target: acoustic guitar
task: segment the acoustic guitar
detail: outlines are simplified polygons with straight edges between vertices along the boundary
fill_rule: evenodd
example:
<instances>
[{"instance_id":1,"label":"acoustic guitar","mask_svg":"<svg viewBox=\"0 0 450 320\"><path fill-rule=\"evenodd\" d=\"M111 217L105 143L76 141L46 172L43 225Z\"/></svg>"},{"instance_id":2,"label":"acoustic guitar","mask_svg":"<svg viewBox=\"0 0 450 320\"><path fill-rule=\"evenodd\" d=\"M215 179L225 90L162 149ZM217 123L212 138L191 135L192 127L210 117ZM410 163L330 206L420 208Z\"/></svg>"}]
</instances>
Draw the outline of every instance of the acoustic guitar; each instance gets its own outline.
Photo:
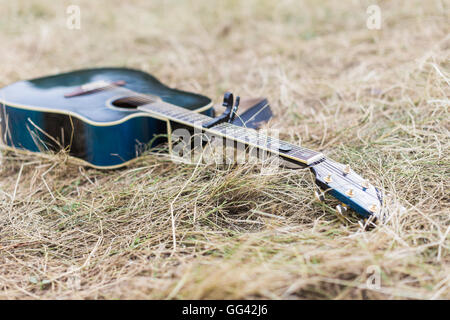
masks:
<instances>
[{"instance_id":1,"label":"acoustic guitar","mask_svg":"<svg viewBox=\"0 0 450 320\"><path fill-rule=\"evenodd\" d=\"M183 128L201 135L201 146L213 137L233 142L246 148L266 153L302 168L308 168L315 174L315 182L321 189L314 194L322 202L326 193L342 202L336 208L341 214L349 208L363 218L381 218L383 214L383 197L381 191L353 171L349 166L335 162L321 153L264 135L249 127L235 116L241 100L230 93L225 94L223 102L226 111L215 118L212 101L204 96L167 87L151 75L140 71L121 68L103 68L76 71L27 81L21 81L2 88L0 92L2 143L10 148L38 152L65 149L71 155L96 168L116 168L124 165L141 154L147 148L163 141L161 135L168 135L169 150L174 142L174 131ZM268 105L267 100L262 99L255 102L261 112Z\"/></svg>"}]
</instances>

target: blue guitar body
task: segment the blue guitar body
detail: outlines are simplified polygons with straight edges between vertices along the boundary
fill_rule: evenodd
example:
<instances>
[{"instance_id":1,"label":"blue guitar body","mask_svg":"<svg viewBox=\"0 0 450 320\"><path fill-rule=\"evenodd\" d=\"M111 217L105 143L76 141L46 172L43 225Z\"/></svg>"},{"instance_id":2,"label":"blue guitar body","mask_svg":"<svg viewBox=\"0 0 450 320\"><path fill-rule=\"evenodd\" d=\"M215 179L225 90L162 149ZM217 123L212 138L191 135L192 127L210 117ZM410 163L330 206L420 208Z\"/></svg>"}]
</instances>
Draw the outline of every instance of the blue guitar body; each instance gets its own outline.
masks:
<instances>
[{"instance_id":1,"label":"blue guitar body","mask_svg":"<svg viewBox=\"0 0 450 320\"><path fill-rule=\"evenodd\" d=\"M253 99L249 104L254 106L243 114L235 118L240 98L234 104L232 93L225 93L223 105L227 110L221 115L214 118L214 111L210 98L200 95L169 88L152 76L141 71L119 68L103 68L76 71L12 84L0 90L1 141L10 148L39 152L64 150L84 163L99 168L113 168L118 167L137 157L148 148L162 141L156 137L166 134L171 135L169 150L178 137L173 129L178 126L195 130L202 133L202 139L222 141L228 140L245 147L247 151L256 150L269 153L301 167L309 167L315 176L317 184L323 192L316 192L316 197L322 202L326 192L343 203L336 208L340 214L350 207L362 217L382 217L383 196L380 190L361 177L348 166L329 160L321 153L262 135L251 129L260 120L267 120L271 116L266 99ZM190 134L185 142L188 146L193 138ZM193 151L188 147L188 156Z\"/></svg>"},{"instance_id":2,"label":"blue guitar body","mask_svg":"<svg viewBox=\"0 0 450 320\"><path fill-rule=\"evenodd\" d=\"M213 117L212 101L208 97L167 87L151 75L140 71L122 68L102 68L76 71L27 81L20 81L0 89L1 122L2 140L9 147L37 152L50 150L57 151L63 148L68 150L69 154L83 160L92 166L106 168L119 166L139 156L146 148L155 135L166 133L166 122L154 118L134 108L116 108L110 102L123 95L124 90L128 90L159 97L162 101ZM124 81L123 86L65 98L66 93L75 91L82 86L97 81L105 81L109 82Z\"/></svg>"}]
</instances>

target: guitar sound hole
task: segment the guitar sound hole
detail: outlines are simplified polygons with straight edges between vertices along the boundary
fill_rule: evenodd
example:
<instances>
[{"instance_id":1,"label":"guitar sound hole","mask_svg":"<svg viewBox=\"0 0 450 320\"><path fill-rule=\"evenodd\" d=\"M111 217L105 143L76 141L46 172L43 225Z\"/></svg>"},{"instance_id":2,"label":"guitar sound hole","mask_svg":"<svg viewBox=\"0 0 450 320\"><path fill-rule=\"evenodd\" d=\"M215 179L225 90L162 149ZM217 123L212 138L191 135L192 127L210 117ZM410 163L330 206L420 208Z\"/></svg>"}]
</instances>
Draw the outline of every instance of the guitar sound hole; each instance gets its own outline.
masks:
<instances>
[{"instance_id":1,"label":"guitar sound hole","mask_svg":"<svg viewBox=\"0 0 450 320\"><path fill-rule=\"evenodd\" d=\"M115 100L111 102L111 105L117 108L125 109L130 110L137 109L137 107L153 102L152 99L151 99L144 97L136 97L130 96L132 97L123 97Z\"/></svg>"}]
</instances>

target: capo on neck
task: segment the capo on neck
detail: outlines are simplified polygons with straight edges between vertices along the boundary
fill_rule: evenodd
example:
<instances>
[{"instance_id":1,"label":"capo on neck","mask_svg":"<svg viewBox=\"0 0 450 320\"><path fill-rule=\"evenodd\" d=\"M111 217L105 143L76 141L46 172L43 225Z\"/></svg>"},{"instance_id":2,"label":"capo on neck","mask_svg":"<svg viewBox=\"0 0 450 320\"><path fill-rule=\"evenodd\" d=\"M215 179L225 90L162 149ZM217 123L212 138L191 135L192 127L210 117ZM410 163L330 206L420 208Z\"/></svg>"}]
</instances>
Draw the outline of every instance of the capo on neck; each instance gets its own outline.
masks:
<instances>
[{"instance_id":1,"label":"capo on neck","mask_svg":"<svg viewBox=\"0 0 450 320\"><path fill-rule=\"evenodd\" d=\"M227 109L219 116L208 122L204 124L203 125L204 128L210 128L221 123L222 123L226 122L231 123L235 118L240 101L240 97L238 96L236 97L236 101L234 102L234 97L232 93L227 91L224 95L223 104L221 105Z\"/></svg>"}]
</instances>

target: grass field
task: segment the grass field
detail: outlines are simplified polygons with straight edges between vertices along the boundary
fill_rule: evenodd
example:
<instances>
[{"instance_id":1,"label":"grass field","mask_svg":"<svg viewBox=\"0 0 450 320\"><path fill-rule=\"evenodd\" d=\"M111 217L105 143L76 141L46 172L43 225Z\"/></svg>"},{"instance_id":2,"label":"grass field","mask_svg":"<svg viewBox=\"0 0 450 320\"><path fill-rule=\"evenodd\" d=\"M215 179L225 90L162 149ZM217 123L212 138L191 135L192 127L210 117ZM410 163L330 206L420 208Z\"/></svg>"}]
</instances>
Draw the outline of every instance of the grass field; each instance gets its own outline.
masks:
<instances>
[{"instance_id":1,"label":"grass field","mask_svg":"<svg viewBox=\"0 0 450 320\"><path fill-rule=\"evenodd\" d=\"M125 66L148 71L170 86L205 94L218 102L224 91L231 90L243 97L268 96L275 116L266 127L282 130L282 138L322 152L335 160L351 164L355 170L392 194L407 210L403 213L394 210L391 219L370 231L363 231L352 213L343 217L336 214L334 199L321 204L313 198L314 186L310 172L281 170L265 176L257 165L241 165L230 168L174 164L165 156L148 154L124 169L104 171L77 166L64 155L21 155L3 150L0 171L0 299L233 299L417 299L450 299L450 164L449 151L450 1L378 1L382 19L380 30L368 30L366 9L376 1L110 1L0 1L1 86L20 80L81 68L107 66ZM80 29L68 29L66 8L71 4L79 5L81 12Z\"/></svg>"}]
</instances>

